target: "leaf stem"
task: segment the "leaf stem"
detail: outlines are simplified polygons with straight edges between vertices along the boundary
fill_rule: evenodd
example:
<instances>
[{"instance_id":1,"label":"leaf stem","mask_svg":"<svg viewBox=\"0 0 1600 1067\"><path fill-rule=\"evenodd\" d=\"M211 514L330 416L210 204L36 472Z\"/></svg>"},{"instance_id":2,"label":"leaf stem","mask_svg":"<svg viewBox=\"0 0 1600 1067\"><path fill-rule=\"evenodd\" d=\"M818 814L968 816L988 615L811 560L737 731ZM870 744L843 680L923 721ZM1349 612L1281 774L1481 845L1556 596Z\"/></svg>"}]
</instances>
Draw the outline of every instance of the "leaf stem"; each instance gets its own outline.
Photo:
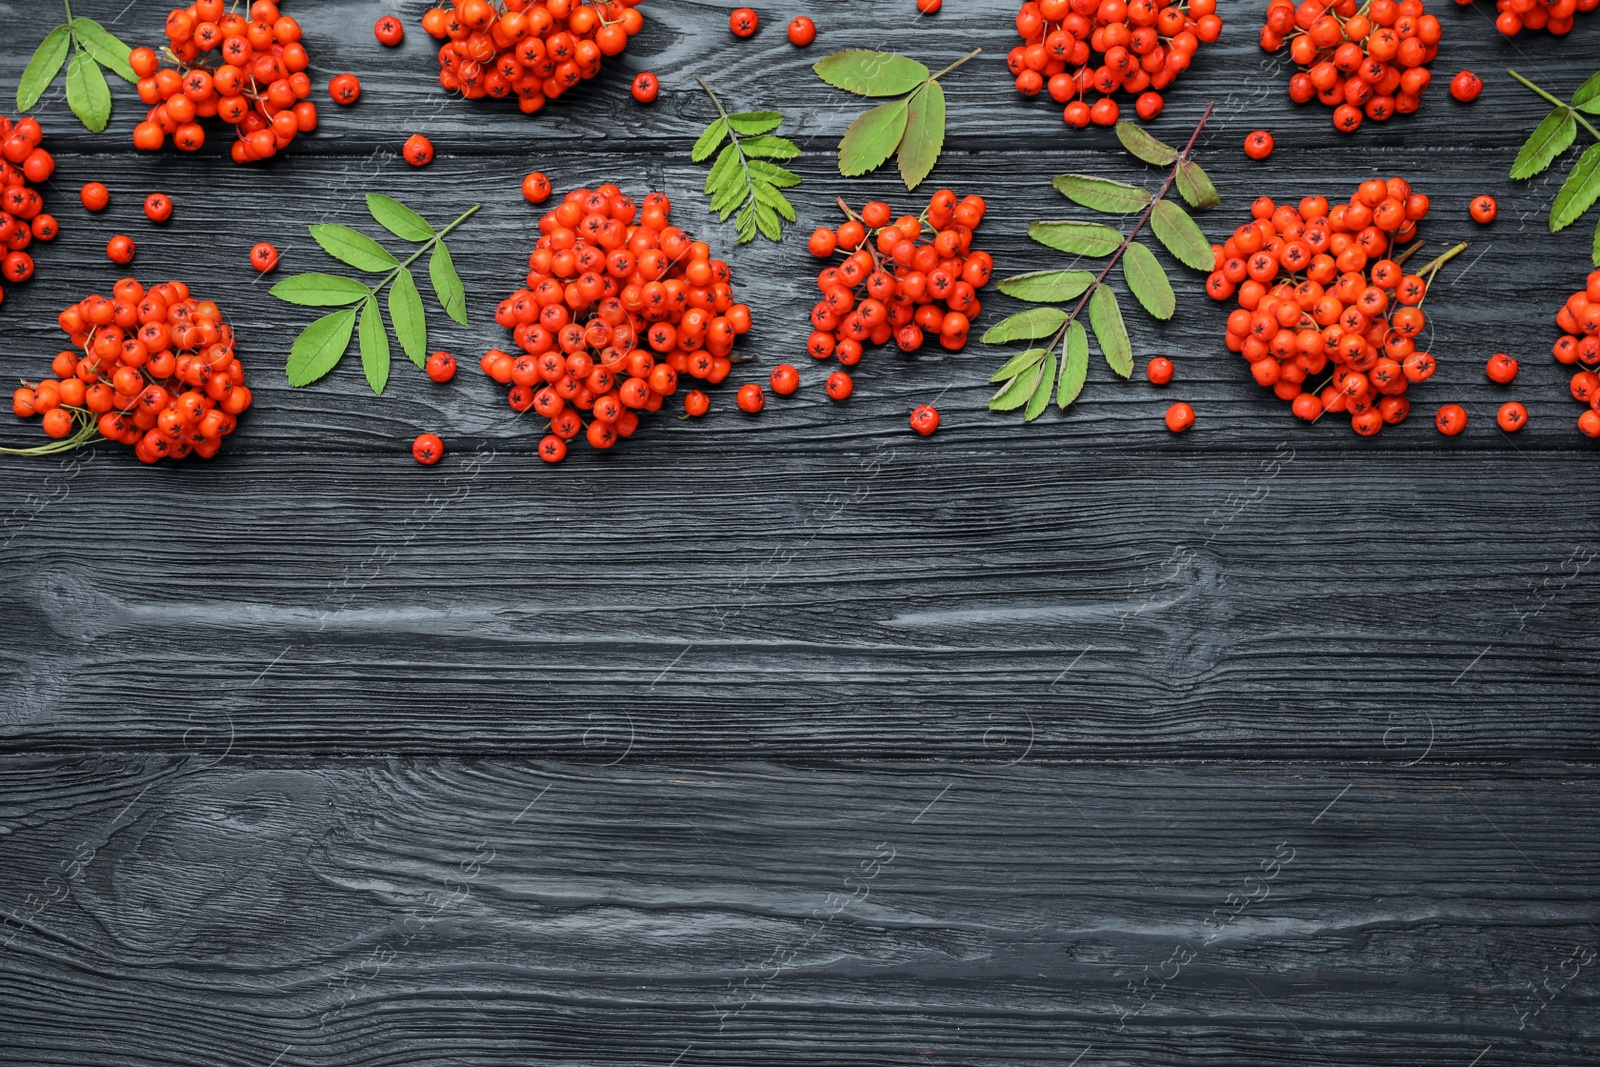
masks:
<instances>
[{"instance_id":1,"label":"leaf stem","mask_svg":"<svg viewBox=\"0 0 1600 1067\"><path fill-rule=\"evenodd\" d=\"M472 215L482 208L482 204L475 204L451 223L421 246L418 250L394 269L376 287L370 287L370 292L374 298L414 261L438 244L451 232Z\"/></svg>"},{"instance_id":2,"label":"leaf stem","mask_svg":"<svg viewBox=\"0 0 1600 1067\"><path fill-rule=\"evenodd\" d=\"M930 76L929 81L936 81L943 76L958 68L983 52L981 48L977 48L972 51L957 61L937 73Z\"/></svg>"},{"instance_id":3,"label":"leaf stem","mask_svg":"<svg viewBox=\"0 0 1600 1067\"><path fill-rule=\"evenodd\" d=\"M1517 81L1536 94L1556 106L1567 108L1579 124L1583 126L1596 140L1600 140L1600 132L1592 125L1568 102L1560 100L1513 69L1507 67L1507 73Z\"/></svg>"}]
</instances>

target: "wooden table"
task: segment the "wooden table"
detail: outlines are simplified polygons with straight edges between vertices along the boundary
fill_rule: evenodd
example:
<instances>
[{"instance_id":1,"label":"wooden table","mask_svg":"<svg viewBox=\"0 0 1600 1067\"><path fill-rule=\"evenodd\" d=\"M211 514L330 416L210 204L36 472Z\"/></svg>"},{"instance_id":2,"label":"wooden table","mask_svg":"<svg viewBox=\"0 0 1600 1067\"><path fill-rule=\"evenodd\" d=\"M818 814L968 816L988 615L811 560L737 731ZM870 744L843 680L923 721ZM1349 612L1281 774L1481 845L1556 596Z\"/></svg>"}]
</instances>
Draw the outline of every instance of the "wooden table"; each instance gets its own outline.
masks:
<instances>
[{"instance_id":1,"label":"wooden table","mask_svg":"<svg viewBox=\"0 0 1600 1067\"><path fill-rule=\"evenodd\" d=\"M26 1065L599 1064L1578 1064L1600 1053L1595 671L1599 484L1551 345L1555 308L1585 277L1594 218L1552 238L1543 219L1564 167L1528 184L1503 177L1545 105L1502 73L1509 64L1567 94L1598 64L1600 17L1583 14L1570 37L1496 35L1487 3L1438 10L1448 33L1420 113L1339 137L1326 109L1287 101L1287 66L1256 47L1261 5L1224 3L1225 34L1178 84L1153 131L1180 140L1215 100L1199 155L1226 199L1201 224L1221 238L1259 196L1345 195L1364 177L1403 174L1433 198L1429 248L1471 241L1427 302L1440 374L1415 390L1411 421L1364 440L1336 419L1300 424L1222 346L1224 310L1178 269L1179 316L1164 328L1130 310L1142 372L1124 384L1096 361L1081 403L1028 425L984 410L999 349L869 354L847 404L830 403L802 350L815 268L803 240L839 196L911 205L893 172L839 179L833 145L861 103L821 84L807 65L838 47L893 47L940 66L981 45L984 55L948 77L950 141L929 183L988 198L981 238L1005 274L1066 264L1022 235L1029 219L1083 216L1048 186L1063 170L1147 180L1104 130L1068 131L1047 99L1021 100L1002 67L1016 5L982 0L919 19L910 0L766 5L757 38L733 40L724 3L650 0L647 28L598 79L536 116L446 98L413 2L402 48L376 44L371 3L297 4L318 79L355 70L365 95L271 164L236 168L214 142L196 156L136 154L128 135L141 110L127 85L105 135L86 135L55 90L38 112L60 165L46 194L63 230L30 283L5 287L6 371L38 378L61 342L55 312L120 275L101 250L114 232L135 236L141 279L185 278L234 322L257 402L217 460L143 467L121 448L0 464L6 517L0 745L0 1061ZM758 321L707 419L654 418L614 453L541 463L536 429L475 366L505 336L489 312L521 279L538 220L517 185L534 168L564 189L605 180L674 198L675 217L729 257ZM289 339L311 316L276 302L245 262L256 240L278 243L285 273L330 267L304 230L318 219L363 225L365 191L395 194L438 221L483 202L455 242L473 325L431 324L464 373L440 387L400 360L384 397L370 394L354 354L316 387L290 390L281 371ZM741 247L706 214L688 144L712 115L699 75L733 108L781 107L804 151L790 237ZM786 360L802 365L804 389L752 419L733 410L732 388ZM135 43L156 43L166 5L74 4ZM10 14L3 91L57 14L45 4ZM1443 84L1465 66L1489 83L1476 105L1455 104ZM440 158L415 171L396 152L414 130L432 137ZM422 429L441 433L451 454L424 469L407 452ZM1513 438L1492 428L1502 398L1524 401L1532 422ZM924 440L905 425L912 405L937 400L945 426ZM1523 361L1513 387L1488 383L1483 361L1498 349ZM1431 413L1452 400L1472 415L1462 437L1439 436ZM1245 159L1243 135L1265 125L1278 137L1270 164ZM648 67L665 87L648 109L628 98L631 75ZM90 217L75 192L93 178L112 187L111 210ZM801 12L817 18L818 43L795 51L782 26ZM1162 351L1179 367L1166 389L1142 381L1143 358ZM177 203L172 223L148 224L139 203L158 188ZM1480 229L1465 208L1482 191L1500 198L1500 221ZM1175 398L1200 413L1184 436L1160 426ZM1020 306L989 290L981 326Z\"/></svg>"}]
</instances>

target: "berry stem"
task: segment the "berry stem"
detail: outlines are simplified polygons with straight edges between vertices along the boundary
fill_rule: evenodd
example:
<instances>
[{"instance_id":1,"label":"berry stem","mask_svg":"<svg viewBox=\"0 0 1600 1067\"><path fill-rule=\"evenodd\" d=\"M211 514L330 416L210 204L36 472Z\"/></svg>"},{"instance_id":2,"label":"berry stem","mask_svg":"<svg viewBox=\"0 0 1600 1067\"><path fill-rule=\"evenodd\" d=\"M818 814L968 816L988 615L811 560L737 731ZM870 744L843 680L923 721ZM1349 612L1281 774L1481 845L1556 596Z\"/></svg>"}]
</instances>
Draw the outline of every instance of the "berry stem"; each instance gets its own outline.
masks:
<instances>
[{"instance_id":1,"label":"berry stem","mask_svg":"<svg viewBox=\"0 0 1600 1067\"><path fill-rule=\"evenodd\" d=\"M1568 102L1560 100L1513 69L1508 68L1507 73L1524 86L1557 107L1566 107L1579 124L1583 126L1593 137L1600 141L1600 132L1577 112Z\"/></svg>"},{"instance_id":2,"label":"berry stem","mask_svg":"<svg viewBox=\"0 0 1600 1067\"><path fill-rule=\"evenodd\" d=\"M1440 268L1461 253L1468 247L1467 243L1463 242L1458 244L1425 265L1416 272L1418 277L1423 278L1429 290L1431 290L1435 278ZM1425 290L1423 300L1427 294ZM1417 302L1420 306L1421 299Z\"/></svg>"},{"instance_id":3,"label":"berry stem","mask_svg":"<svg viewBox=\"0 0 1600 1067\"><path fill-rule=\"evenodd\" d=\"M43 445L27 448L0 448L0 454L24 457L40 457L58 454L77 449L90 443L98 434L97 422L86 409L72 409L81 427L71 436Z\"/></svg>"},{"instance_id":4,"label":"berry stem","mask_svg":"<svg viewBox=\"0 0 1600 1067\"><path fill-rule=\"evenodd\" d=\"M982 49L978 48L969 53L964 57L935 74L931 75L929 81L936 81L946 74L956 69L981 53Z\"/></svg>"}]
</instances>

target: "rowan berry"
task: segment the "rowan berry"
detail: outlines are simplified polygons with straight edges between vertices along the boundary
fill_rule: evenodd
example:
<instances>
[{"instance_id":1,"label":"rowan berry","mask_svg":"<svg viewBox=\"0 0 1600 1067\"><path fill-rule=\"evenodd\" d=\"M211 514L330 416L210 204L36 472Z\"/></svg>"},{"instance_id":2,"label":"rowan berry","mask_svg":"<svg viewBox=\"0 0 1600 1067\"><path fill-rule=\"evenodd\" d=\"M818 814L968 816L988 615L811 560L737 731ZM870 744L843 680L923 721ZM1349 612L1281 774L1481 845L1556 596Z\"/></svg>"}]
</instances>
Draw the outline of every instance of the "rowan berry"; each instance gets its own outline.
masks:
<instances>
[{"instance_id":1,"label":"rowan berry","mask_svg":"<svg viewBox=\"0 0 1600 1067\"><path fill-rule=\"evenodd\" d=\"M1578 427L1582 433L1591 438L1600 437L1600 412L1590 409L1584 411L1577 421Z\"/></svg>"},{"instance_id":2,"label":"rowan berry","mask_svg":"<svg viewBox=\"0 0 1600 1067\"><path fill-rule=\"evenodd\" d=\"M910 425L919 434L923 436L929 436L937 430L940 424L940 415L936 408L931 405L923 404L913 409L910 416Z\"/></svg>"},{"instance_id":3,"label":"rowan berry","mask_svg":"<svg viewBox=\"0 0 1600 1067\"><path fill-rule=\"evenodd\" d=\"M107 243L106 254L111 261L120 265L128 264L135 258L136 246L132 239L125 235L116 235Z\"/></svg>"},{"instance_id":4,"label":"rowan berry","mask_svg":"<svg viewBox=\"0 0 1600 1067\"><path fill-rule=\"evenodd\" d=\"M1518 362L1506 353L1497 353L1489 358L1486 369L1487 376L1493 381L1500 384L1510 383L1516 376L1519 368Z\"/></svg>"},{"instance_id":5,"label":"rowan berry","mask_svg":"<svg viewBox=\"0 0 1600 1067\"><path fill-rule=\"evenodd\" d=\"M835 371L828 376L825 385L826 394L834 401L842 401L848 398L853 392L853 380L848 374L842 371Z\"/></svg>"},{"instance_id":6,"label":"rowan berry","mask_svg":"<svg viewBox=\"0 0 1600 1067\"><path fill-rule=\"evenodd\" d=\"M1465 429L1467 422L1467 412L1458 404L1448 404L1440 407L1436 415L1436 426L1440 433L1450 436L1457 435Z\"/></svg>"},{"instance_id":7,"label":"rowan berry","mask_svg":"<svg viewBox=\"0 0 1600 1067\"><path fill-rule=\"evenodd\" d=\"M1265 160L1272 154L1274 147L1274 139L1270 132L1263 130L1257 130L1246 136L1244 147L1246 155L1253 160Z\"/></svg>"},{"instance_id":8,"label":"rowan berry","mask_svg":"<svg viewBox=\"0 0 1600 1067\"><path fill-rule=\"evenodd\" d=\"M929 15L938 13L942 6L942 0L917 0L915 5L920 14Z\"/></svg>"},{"instance_id":9,"label":"rowan berry","mask_svg":"<svg viewBox=\"0 0 1600 1067\"><path fill-rule=\"evenodd\" d=\"M416 167L421 167L426 165L434 159L434 147L428 138L420 134L413 134L404 143L402 154L406 162Z\"/></svg>"},{"instance_id":10,"label":"rowan berry","mask_svg":"<svg viewBox=\"0 0 1600 1067\"><path fill-rule=\"evenodd\" d=\"M793 394L799 387L800 382L798 369L788 364L780 364L771 371L770 378L770 383L774 393L785 396Z\"/></svg>"},{"instance_id":11,"label":"rowan berry","mask_svg":"<svg viewBox=\"0 0 1600 1067\"><path fill-rule=\"evenodd\" d=\"M539 204L549 199L552 189L551 184L545 174L536 171L528 174L522 182L522 192L524 196L530 203Z\"/></svg>"},{"instance_id":12,"label":"rowan berry","mask_svg":"<svg viewBox=\"0 0 1600 1067\"><path fill-rule=\"evenodd\" d=\"M437 463L442 457L444 453L444 446L442 441L437 435L430 433L422 433L416 437L412 444L411 452L416 462L425 465L431 465Z\"/></svg>"},{"instance_id":13,"label":"rowan berry","mask_svg":"<svg viewBox=\"0 0 1600 1067\"><path fill-rule=\"evenodd\" d=\"M144 203L144 211L148 218L155 222L164 222L171 218L173 206L169 197L161 193L150 193Z\"/></svg>"},{"instance_id":14,"label":"rowan berry","mask_svg":"<svg viewBox=\"0 0 1600 1067\"><path fill-rule=\"evenodd\" d=\"M1096 125L1107 126L1114 126L1120 117L1120 108L1117 102L1111 97L1103 97L1090 107L1090 121Z\"/></svg>"},{"instance_id":15,"label":"rowan berry","mask_svg":"<svg viewBox=\"0 0 1600 1067\"><path fill-rule=\"evenodd\" d=\"M90 182L81 187L80 198L84 207L93 212L103 211L109 204L109 193L107 187L99 182Z\"/></svg>"},{"instance_id":16,"label":"rowan berry","mask_svg":"<svg viewBox=\"0 0 1600 1067\"><path fill-rule=\"evenodd\" d=\"M745 7L734 10L730 15L730 29L736 37L747 38L755 34L759 25L759 18L757 12L750 8Z\"/></svg>"},{"instance_id":17,"label":"rowan berry","mask_svg":"<svg viewBox=\"0 0 1600 1067\"><path fill-rule=\"evenodd\" d=\"M275 269L279 261L279 251L271 244L264 241L255 245L252 249L249 257L251 265L255 270L261 273L267 273Z\"/></svg>"},{"instance_id":18,"label":"rowan berry","mask_svg":"<svg viewBox=\"0 0 1600 1067\"><path fill-rule=\"evenodd\" d=\"M790 22L787 29L787 35L790 42L797 47L806 47L815 41L817 30L812 18L804 16L798 16Z\"/></svg>"},{"instance_id":19,"label":"rowan berry","mask_svg":"<svg viewBox=\"0 0 1600 1067\"><path fill-rule=\"evenodd\" d=\"M1455 75L1450 84L1450 93L1457 100L1464 103L1472 102L1480 95L1483 85L1482 79L1469 70L1463 70Z\"/></svg>"},{"instance_id":20,"label":"rowan berry","mask_svg":"<svg viewBox=\"0 0 1600 1067\"><path fill-rule=\"evenodd\" d=\"M1519 430L1527 423L1527 413L1523 404L1514 401L1510 401L1501 405L1497 412L1497 423L1502 430L1509 433Z\"/></svg>"},{"instance_id":21,"label":"rowan berry","mask_svg":"<svg viewBox=\"0 0 1600 1067\"><path fill-rule=\"evenodd\" d=\"M741 411L754 414L761 411L765 403L765 395L759 384L754 383L748 383L740 387L736 395L736 402Z\"/></svg>"},{"instance_id":22,"label":"rowan berry","mask_svg":"<svg viewBox=\"0 0 1600 1067\"><path fill-rule=\"evenodd\" d=\"M699 389L688 391L684 399L684 409L687 416L698 417L705 415L709 409L709 397Z\"/></svg>"},{"instance_id":23,"label":"rowan berry","mask_svg":"<svg viewBox=\"0 0 1600 1067\"><path fill-rule=\"evenodd\" d=\"M455 375L457 368L457 363L453 356L447 351L438 351L431 354L425 362L425 372L431 380L442 383L451 380Z\"/></svg>"},{"instance_id":24,"label":"rowan berry","mask_svg":"<svg viewBox=\"0 0 1600 1067\"><path fill-rule=\"evenodd\" d=\"M1154 357L1147 363L1146 372L1147 380L1153 384L1164 385L1171 381L1174 373L1174 366L1171 360L1166 357Z\"/></svg>"},{"instance_id":25,"label":"rowan berry","mask_svg":"<svg viewBox=\"0 0 1600 1067\"><path fill-rule=\"evenodd\" d=\"M374 25L374 32L378 41L386 46L395 47L402 43L404 35L404 26L400 19L391 15L386 15L379 18Z\"/></svg>"},{"instance_id":26,"label":"rowan berry","mask_svg":"<svg viewBox=\"0 0 1600 1067\"><path fill-rule=\"evenodd\" d=\"M1170 405L1165 414L1164 420L1167 428L1174 433L1183 432L1193 425L1195 418L1195 412L1189 404L1180 401Z\"/></svg>"},{"instance_id":27,"label":"rowan berry","mask_svg":"<svg viewBox=\"0 0 1600 1067\"><path fill-rule=\"evenodd\" d=\"M559 463L564 459L567 453L567 446L565 441L559 436L553 433L542 438L537 449L541 459L548 463Z\"/></svg>"},{"instance_id":28,"label":"rowan berry","mask_svg":"<svg viewBox=\"0 0 1600 1067\"><path fill-rule=\"evenodd\" d=\"M346 72L338 75L331 79L329 85L329 93L334 102L343 106L353 105L359 99L361 92L361 86L358 79L354 74Z\"/></svg>"},{"instance_id":29,"label":"rowan berry","mask_svg":"<svg viewBox=\"0 0 1600 1067\"><path fill-rule=\"evenodd\" d=\"M637 102L649 104L657 98L659 90L659 84L655 74L648 72L640 72L633 80L631 90L632 95Z\"/></svg>"},{"instance_id":30,"label":"rowan berry","mask_svg":"<svg viewBox=\"0 0 1600 1067\"><path fill-rule=\"evenodd\" d=\"M1490 195L1481 195L1474 198L1469 205L1469 213L1475 222L1486 225L1494 221L1498 213L1498 206L1496 200Z\"/></svg>"},{"instance_id":31,"label":"rowan berry","mask_svg":"<svg viewBox=\"0 0 1600 1067\"><path fill-rule=\"evenodd\" d=\"M824 258L831 256L837 247L838 242L834 231L826 227L820 227L813 232L808 244L808 248L813 257Z\"/></svg>"}]
</instances>

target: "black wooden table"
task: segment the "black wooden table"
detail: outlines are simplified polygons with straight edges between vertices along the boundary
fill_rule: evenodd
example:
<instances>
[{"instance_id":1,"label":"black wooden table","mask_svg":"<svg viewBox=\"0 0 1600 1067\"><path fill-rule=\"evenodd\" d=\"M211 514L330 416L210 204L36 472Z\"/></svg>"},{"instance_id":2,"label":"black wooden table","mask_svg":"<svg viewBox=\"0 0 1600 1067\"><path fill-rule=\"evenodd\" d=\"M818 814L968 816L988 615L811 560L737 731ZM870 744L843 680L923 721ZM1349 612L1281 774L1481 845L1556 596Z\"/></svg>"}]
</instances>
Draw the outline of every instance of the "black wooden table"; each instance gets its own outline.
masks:
<instances>
[{"instance_id":1,"label":"black wooden table","mask_svg":"<svg viewBox=\"0 0 1600 1067\"><path fill-rule=\"evenodd\" d=\"M1542 214L1560 180L1503 177L1545 106L1502 73L1509 64L1563 93L1600 65L1600 16L1582 15L1570 37L1496 35L1490 5L1441 6L1447 35L1420 113L1339 137L1324 108L1287 101L1287 66L1255 45L1262 5L1225 3L1226 31L1178 84L1153 131L1173 141L1216 101L1199 153L1226 201L1201 219L1214 238L1241 222L1254 196L1346 195L1362 177L1401 174L1433 197L1430 248L1471 241L1427 303L1440 373L1416 390L1412 420L1364 440L1337 419L1300 424L1222 346L1224 311L1185 273L1172 325L1133 320L1137 355L1173 354L1175 383L1119 382L1097 362L1080 404L1029 425L984 410L998 349L869 354L847 404L828 402L802 349L815 267L803 244L838 196L911 204L892 171L841 180L831 150L859 103L821 84L807 66L837 47L893 47L940 66L981 45L984 55L948 77L950 142L929 183L988 198L981 238L1004 274L1065 264L1022 236L1028 220L1076 214L1048 185L1063 170L1136 177L1107 130L1068 131L1047 99L1021 100L1003 68L1015 4L953 0L925 19L909 0L767 4L755 39L732 39L724 2L650 0L647 28L597 80L536 116L446 98L413 1L403 47L382 49L370 32L380 4L298 4L318 81L352 69L366 93L269 165L235 167L214 143L196 157L135 153L128 134L142 110L123 84L109 131L91 137L68 114L58 85L38 111L59 164L47 194L63 233L0 310L8 375L37 378L60 344L55 312L121 275L101 251L114 232L134 235L141 279L186 278L234 321L257 401L217 460L143 467L121 448L0 464L5 521L0 717L0 1062L31 1065L592 1064L1579 1064L1600 1056L1595 659L1599 489L1552 344L1554 310L1587 274L1592 220L1552 238ZM675 217L729 256L757 323L705 420L653 419L619 449L548 467L475 358L507 338L488 313L521 279L538 220L517 185L534 168L564 189L605 180L674 197ZM289 271L328 268L305 224L363 221L366 191L392 192L437 220L484 203L455 244L474 325L432 324L464 372L442 388L400 360L385 396L371 396L354 355L314 388L290 390L281 371L289 338L310 316L273 300L245 262L253 242L274 240ZM687 146L712 115L699 75L733 108L781 107L804 150L792 235L740 248L706 213ZM732 388L786 360L802 365L804 389L752 419L732 410ZM79 1L132 43L156 43L167 5ZM0 80L6 94L56 11L11 10ZM1462 66L1486 76L1482 99L1458 106L1442 84ZM422 429L442 434L450 456L424 469L407 452ZM909 408L937 399L945 425L929 440L908 431ZM1523 361L1513 387L1488 383L1483 361L1498 349ZM1532 422L1512 438L1492 428L1505 397L1525 402ZM1454 400L1473 420L1462 437L1439 436L1431 412ZM1264 125L1278 136L1270 165L1245 159L1243 134ZM627 96L638 69L662 76L663 97L647 109ZM818 43L796 51L781 32L797 13L817 18ZM93 178L111 186L111 210L90 217L75 192ZM158 188L177 203L171 224L148 224L139 203ZM440 150L424 171L397 158L415 130ZM1465 208L1482 191L1500 198L1500 221L1477 228ZM1181 437L1160 426L1174 398L1200 414ZM981 327L1020 305L989 291Z\"/></svg>"}]
</instances>

